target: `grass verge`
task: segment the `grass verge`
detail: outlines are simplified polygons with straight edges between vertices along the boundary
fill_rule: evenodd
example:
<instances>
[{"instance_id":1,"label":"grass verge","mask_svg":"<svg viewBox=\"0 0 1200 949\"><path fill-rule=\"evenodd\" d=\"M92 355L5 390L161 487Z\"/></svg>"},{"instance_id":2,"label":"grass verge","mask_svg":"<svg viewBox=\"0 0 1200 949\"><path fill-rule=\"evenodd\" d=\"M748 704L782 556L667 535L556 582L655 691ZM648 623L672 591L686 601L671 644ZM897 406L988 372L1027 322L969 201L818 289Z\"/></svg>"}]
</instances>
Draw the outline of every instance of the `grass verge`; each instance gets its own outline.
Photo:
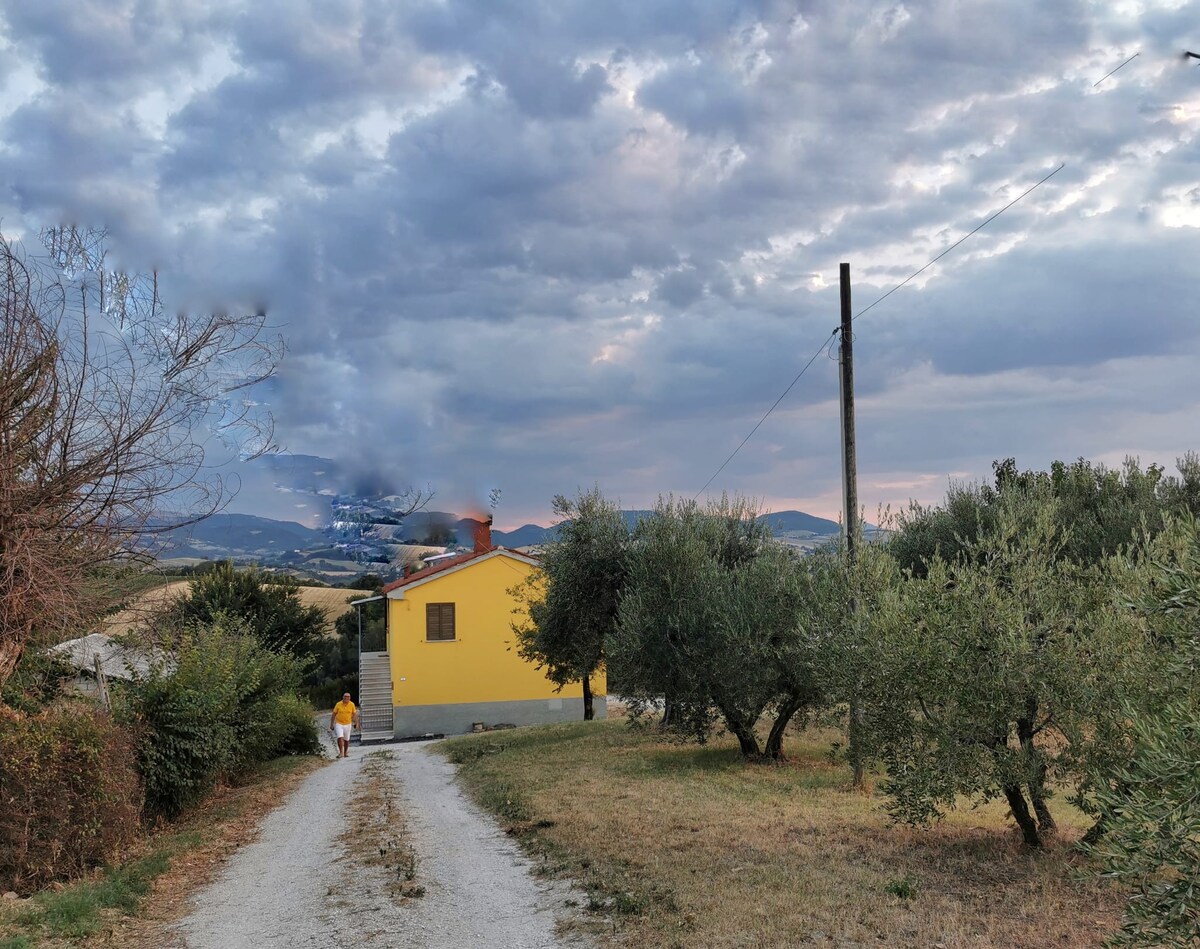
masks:
<instances>
[{"instance_id":1,"label":"grass verge","mask_svg":"<svg viewBox=\"0 0 1200 949\"><path fill-rule=\"evenodd\" d=\"M587 892L587 909L608 913L619 936L633 945L652 947L888 946L953 948L998 946L1076 949L1098 946L1118 922L1122 894L1107 885L1079 880L1081 860L1071 846L1088 820L1058 800L1059 839L1039 856L1023 851L1004 807L996 803L952 812L942 823L925 831L889 826L881 796L850 792L845 768L829 753L834 734L812 730L790 740L787 765L745 764L732 743L721 739L701 748L665 742L653 733L632 731L621 720L528 728L453 739L442 745L471 794L518 836L544 872L574 878Z\"/></svg>"},{"instance_id":2,"label":"grass verge","mask_svg":"<svg viewBox=\"0 0 1200 949\"><path fill-rule=\"evenodd\" d=\"M140 853L60 889L48 889L27 900L7 901L0 906L0 949L56 949L68 947L161 945L155 924L171 917L188 889L205 879L214 864L249 836L260 815L320 764L316 758L286 757L269 762L234 786L219 789L187 818L146 840Z\"/></svg>"}]
</instances>

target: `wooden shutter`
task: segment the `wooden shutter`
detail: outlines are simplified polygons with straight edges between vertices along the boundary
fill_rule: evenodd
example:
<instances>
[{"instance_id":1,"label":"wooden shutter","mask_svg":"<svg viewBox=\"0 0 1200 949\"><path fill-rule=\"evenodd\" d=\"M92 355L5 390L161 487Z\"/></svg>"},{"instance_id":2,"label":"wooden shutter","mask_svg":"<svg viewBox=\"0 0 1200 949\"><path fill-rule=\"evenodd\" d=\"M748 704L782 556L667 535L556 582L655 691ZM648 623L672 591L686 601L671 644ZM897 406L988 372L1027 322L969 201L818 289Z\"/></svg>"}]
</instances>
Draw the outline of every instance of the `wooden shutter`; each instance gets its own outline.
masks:
<instances>
[{"instance_id":1,"label":"wooden shutter","mask_svg":"<svg viewBox=\"0 0 1200 949\"><path fill-rule=\"evenodd\" d=\"M426 608L427 630L427 641L447 641L456 639L455 603L429 603Z\"/></svg>"}]
</instances>

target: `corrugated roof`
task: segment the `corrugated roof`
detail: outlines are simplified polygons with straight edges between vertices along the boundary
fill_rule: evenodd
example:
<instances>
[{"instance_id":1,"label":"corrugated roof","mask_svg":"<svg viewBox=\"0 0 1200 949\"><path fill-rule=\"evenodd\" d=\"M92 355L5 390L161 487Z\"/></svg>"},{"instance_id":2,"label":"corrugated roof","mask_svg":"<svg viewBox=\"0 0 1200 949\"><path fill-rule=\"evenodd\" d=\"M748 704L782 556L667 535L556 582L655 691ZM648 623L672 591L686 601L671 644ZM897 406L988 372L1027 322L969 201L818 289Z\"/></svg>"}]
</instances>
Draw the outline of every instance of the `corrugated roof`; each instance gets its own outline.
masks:
<instances>
[{"instance_id":1,"label":"corrugated roof","mask_svg":"<svg viewBox=\"0 0 1200 949\"><path fill-rule=\"evenodd\" d=\"M103 633L95 633L59 644L47 651L58 656L80 671L91 673L95 671L95 657L99 656L102 672L109 678L126 680L146 675L158 657L150 653L129 648Z\"/></svg>"}]
</instances>

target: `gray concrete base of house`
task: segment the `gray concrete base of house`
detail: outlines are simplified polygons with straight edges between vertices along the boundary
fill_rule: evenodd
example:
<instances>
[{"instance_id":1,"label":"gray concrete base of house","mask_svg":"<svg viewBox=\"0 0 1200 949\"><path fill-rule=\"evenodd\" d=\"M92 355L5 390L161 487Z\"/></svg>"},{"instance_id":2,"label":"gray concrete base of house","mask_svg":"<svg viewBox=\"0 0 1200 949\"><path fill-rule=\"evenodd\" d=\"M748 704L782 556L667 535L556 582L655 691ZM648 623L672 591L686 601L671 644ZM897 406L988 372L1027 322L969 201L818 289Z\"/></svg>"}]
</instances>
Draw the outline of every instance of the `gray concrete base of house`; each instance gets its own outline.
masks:
<instances>
[{"instance_id":1,"label":"gray concrete base of house","mask_svg":"<svg viewBox=\"0 0 1200 949\"><path fill-rule=\"evenodd\" d=\"M397 739L416 737L429 734L463 734L471 732L477 722L489 727L499 724L528 725L583 720L583 698L559 698L557 699L394 707L394 734ZM595 696L593 702L595 719L604 719L607 713L605 696Z\"/></svg>"}]
</instances>

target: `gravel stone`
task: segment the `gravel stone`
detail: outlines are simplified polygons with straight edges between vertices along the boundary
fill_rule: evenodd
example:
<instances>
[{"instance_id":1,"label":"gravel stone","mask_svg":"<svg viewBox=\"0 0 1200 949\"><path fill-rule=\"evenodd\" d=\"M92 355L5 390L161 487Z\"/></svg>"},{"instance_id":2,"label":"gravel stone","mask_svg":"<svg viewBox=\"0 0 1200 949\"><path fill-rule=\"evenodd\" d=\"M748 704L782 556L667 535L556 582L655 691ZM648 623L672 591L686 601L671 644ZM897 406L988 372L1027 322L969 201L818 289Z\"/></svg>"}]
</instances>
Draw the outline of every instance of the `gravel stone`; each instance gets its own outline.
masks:
<instances>
[{"instance_id":1,"label":"gravel stone","mask_svg":"<svg viewBox=\"0 0 1200 949\"><path fill-rule=\"evenodd\" d=\"M353 746L350 758L336 761L310 776L289 799L265 818L258 840L237 851L216 880L193 896L193 910L175 926L179 946L189 949L303 949L338 946L372 949L559 949L591 945L582 935L556 936L556 924L573 892L565 883L535 880L528 860L510 837L463 795L454 780L454 767L424 743L382 746L392 754L386 765L405 810L410 843L417 857L416 883L425 887L425 896L400 901L389 896L382 869L354 866L354 855L344 855L338 841L340 804L351 790L368 750Z\"/></svg>"}]
</instances>

